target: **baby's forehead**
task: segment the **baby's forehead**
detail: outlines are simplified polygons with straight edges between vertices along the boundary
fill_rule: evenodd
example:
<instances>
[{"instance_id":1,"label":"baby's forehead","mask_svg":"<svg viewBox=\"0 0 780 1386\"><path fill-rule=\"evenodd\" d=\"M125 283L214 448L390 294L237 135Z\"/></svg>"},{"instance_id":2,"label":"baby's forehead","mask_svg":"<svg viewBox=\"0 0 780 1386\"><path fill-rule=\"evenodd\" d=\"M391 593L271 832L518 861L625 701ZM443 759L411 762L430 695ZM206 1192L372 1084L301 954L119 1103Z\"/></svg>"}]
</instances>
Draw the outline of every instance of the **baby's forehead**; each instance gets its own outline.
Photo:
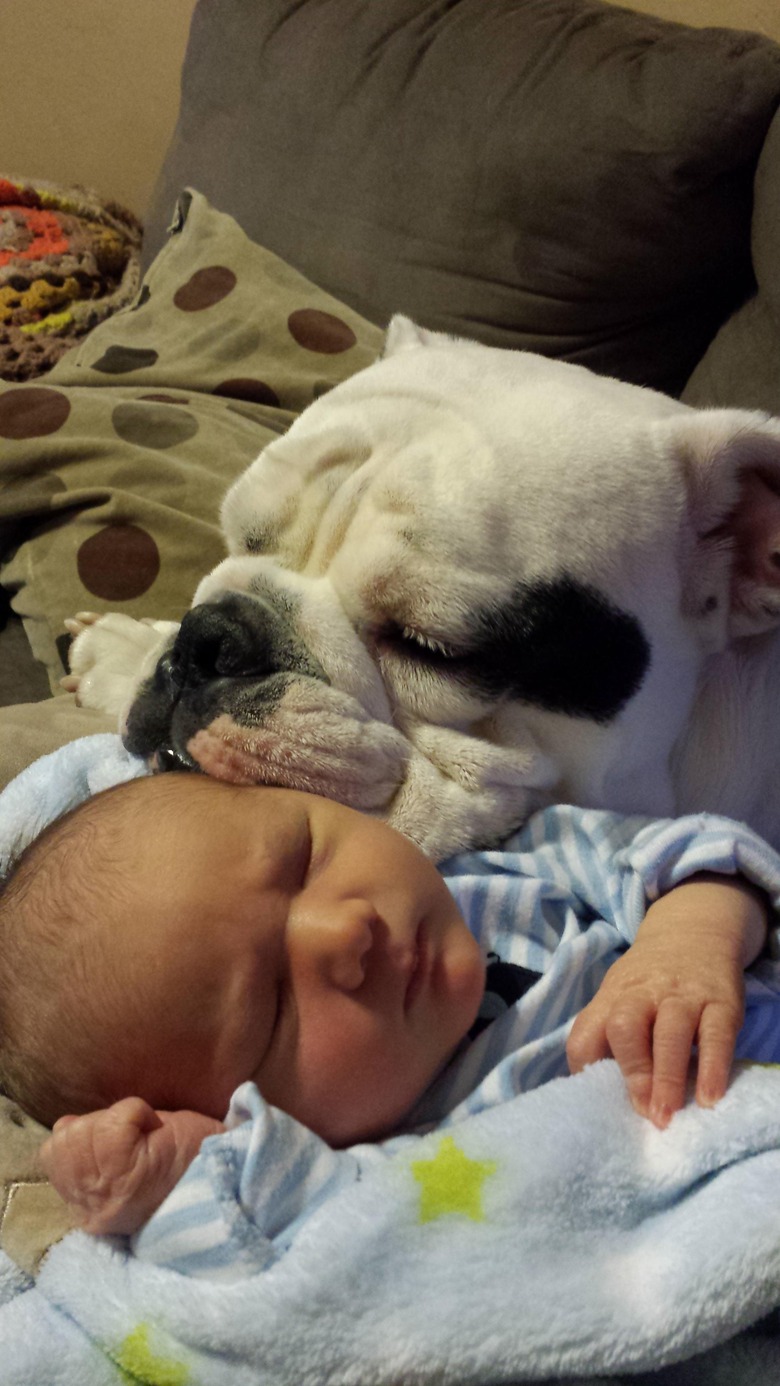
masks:
<instances>
[{"instance_id":1,"label":"baby's forehead","mask_svg":"<svg viewBox=\"0 0 780 1386\"><path fill-rule=\"evenodd\" d=\"M227 851L233 834L243 839L247 834L260 852L265 846L270 854L284 852L290 823L296 822L304 815L306 795L262 785L244 786L217 780L198 773L170 772L164 774L148 775L103 792L84 806L85 813L110 826L111 819L121 834L126 830L134 842L154 842L159 833L173 846L176 842L186 851L190 835L196 836L204 845ZM192 860L193 871L197 869L197 861Z\"/></svg>"},{"instance_id":2,"label":"baby's forehead","mask_svg":"<svg viewBox=\"0 0 780 1386\"><path fill-rule=\"evenodd\" d=\"M171 828L177 823L187 831L201 818L225 819L224 787L215 781L206 782L205 777L168 774L164 776L146 775L103 790L87 798L69 812L57 819L41 834L31 850L51 865L74 852L87 862L94 857L102 860L109 851L116 867L128 853L153 842L158 835L169 838Z\"/></svg>"},{"instance_id":3,"label":"baby's forehead","mask_svg":"<svg viewBox=\"0 0 780 1386\"><path fill-rule=\"evenodd\" d=\"M188 908L201 914L200 897L213 903L212 881L219 880L223 907L239 907L250 880L254 889L275 888L290 879L311 852L312 829L307 803L311 796L260 786L237 786L194 774L170 772L163 775L147 776L107 791L87 802L73 837L66 827L51 865L56 871L58 862L70 879L75 857L82 871L112 882L131 907L147 907L155 896L173 906L186 898Z\"/></svg>"},{"instance_id":4,"label":"baby's forehead","mask_svg":"<svg viewBox=\"0 0 780 1386\"><path fill-rule=\"evenodd\" d=\"M259 803L278 803L280 798L301 797L294 791L282 790L266 785L241 785L219 779L194 771L172 771L165 773L152 773L140 776L126 783L103 792L99 797L117 794L129 799L135 797L144 800L165 802L166 799L182 803L195 802L205 797L215 802L220 799L248 807L250 798L256 811Z\"/></svg>"},{"instance_id":5,"label":"baby's forehead","mask_svg":"<svg viewBox=\"0 0 780 1386\"><path fill-rule=\"evenodd\" d=\"M178 811L207 804L212 812L219 803L222 810L229 801L234 800L240 787L193 772L169 772L164 774L147 774L101 792L84 805L85 810L91 802L97 812L127 809L151 814L171 808Z\"/></svg>"}]
</instances>

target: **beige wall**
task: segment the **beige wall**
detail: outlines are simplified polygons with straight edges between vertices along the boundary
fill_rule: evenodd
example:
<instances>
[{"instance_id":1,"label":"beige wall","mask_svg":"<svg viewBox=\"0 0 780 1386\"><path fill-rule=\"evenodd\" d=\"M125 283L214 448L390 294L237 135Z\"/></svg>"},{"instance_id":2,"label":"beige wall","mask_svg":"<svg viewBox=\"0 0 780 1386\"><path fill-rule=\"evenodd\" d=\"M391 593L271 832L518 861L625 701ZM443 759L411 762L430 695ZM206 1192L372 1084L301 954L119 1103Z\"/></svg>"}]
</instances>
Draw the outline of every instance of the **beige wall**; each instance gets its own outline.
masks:
<instances>
[{"instance_id":1,"label":"beige wall","mask_svg":"<svg viewBox=\"0 0 780 1386\"><path fill-rule=\"evenodd\" d=\"M4 67L0 84L0 172L92 186L102 195L115 197L143 216L176 117L179 75L194 0L26 0L0 0L0 49ZM757 29L780 40L780 0L634 0L631 7L693 24L716 24Z\"/></svg>"},{"instance_id":2,"label":"beige wall","mask_svg":"<svg viewBox=\"0 0 780 1386\"><path fill-rule=\"evenodd\" d=\"M0 85L0 173L87 185L143 214L177 115L180 71L194 0L32 0L0 0L0 52L3 58Z\"/></svg>"},{"instance_id":3,"label":"beige wall","mask_svg":"<svg viewBox=\"0 0 780 1386\"><path fill-rule=\"evenodd\" d=\"M624 7L657 15L666 19L698 26L718 26L753 29L780 42L780 0L624 0ZM617 3L617 0L607 0L607 3Z\"/></svg>"}]
</instances>

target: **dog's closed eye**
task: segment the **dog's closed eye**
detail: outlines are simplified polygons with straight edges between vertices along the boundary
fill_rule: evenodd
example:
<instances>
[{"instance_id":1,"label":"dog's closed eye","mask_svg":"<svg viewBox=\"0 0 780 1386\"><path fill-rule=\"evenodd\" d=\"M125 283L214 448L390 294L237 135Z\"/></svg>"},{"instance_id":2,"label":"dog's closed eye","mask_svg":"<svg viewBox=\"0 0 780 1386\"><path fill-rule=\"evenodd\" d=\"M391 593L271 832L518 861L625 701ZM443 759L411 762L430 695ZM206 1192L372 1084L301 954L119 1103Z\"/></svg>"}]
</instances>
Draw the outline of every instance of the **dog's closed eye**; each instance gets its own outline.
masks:
<instances>
[{"instance_id":1,"label":"dog's closed eye","mask_svg":"<svg viewBox=\"0 0 780 1386\"><path fill-rule=\"evenodd\" d=\"M466 656L466 651L456 649L439 638L411 625L403 625L390 621L383 625L375 638L377 646L382 650L412 659L439 666L444 664L462 662Z\"/></svg>"},{"instance_id":2,"label":"dog's closed eye","mask_svg":"<svg viewBox=\"0 0 780 1386\"><path fill-rule=\"evenodd\" d=\"M402 628L401 635L404 642L420 648L427 653L434 653L445 659L451 659L455 657L455 650L439 639L419 629L407 625Z\"/></svg>"}]
</instances>

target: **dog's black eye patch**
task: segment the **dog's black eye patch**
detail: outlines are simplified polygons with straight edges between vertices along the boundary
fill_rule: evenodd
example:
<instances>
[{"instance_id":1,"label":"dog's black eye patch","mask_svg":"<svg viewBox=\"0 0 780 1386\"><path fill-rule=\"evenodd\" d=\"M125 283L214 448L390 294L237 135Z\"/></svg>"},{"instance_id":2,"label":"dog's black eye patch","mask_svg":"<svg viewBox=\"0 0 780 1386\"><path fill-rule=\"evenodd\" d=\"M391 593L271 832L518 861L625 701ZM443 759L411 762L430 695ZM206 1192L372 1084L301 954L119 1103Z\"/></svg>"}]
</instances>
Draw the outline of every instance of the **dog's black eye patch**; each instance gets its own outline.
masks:
<instances>
[{"instance_id":1,"label":"dog's black eye patch","mask_svg":"<svg viewBox=\"0 0 780 1386\"><path fill-rule=\"evenodd\" d=\"M605 723L612 720L638 689L650 662L650 646L636 618L610 603L600 592L566 575L560 579L518 585L504 606L479 612L473 622L467 661L460 660L459 674L494 696L508 694L548 710Z\"/></svg>"},{"instance_id":2,"label":"dog's black eye patch","mask_svg":"<svg viewBox=\"0 0 780 1386\"><path fill-rule=\"evenodd\" d=\"M637 619L612 604L598 591L566 575L556 580L517 584L505 605L477 610L452 644L428 635L419 628L388 620L376 634L377 644L429 670L471 686L495 700L508 695L548 710L607 724L639 688L650 661L650 647Z\"/></svg>"}]
</instances>

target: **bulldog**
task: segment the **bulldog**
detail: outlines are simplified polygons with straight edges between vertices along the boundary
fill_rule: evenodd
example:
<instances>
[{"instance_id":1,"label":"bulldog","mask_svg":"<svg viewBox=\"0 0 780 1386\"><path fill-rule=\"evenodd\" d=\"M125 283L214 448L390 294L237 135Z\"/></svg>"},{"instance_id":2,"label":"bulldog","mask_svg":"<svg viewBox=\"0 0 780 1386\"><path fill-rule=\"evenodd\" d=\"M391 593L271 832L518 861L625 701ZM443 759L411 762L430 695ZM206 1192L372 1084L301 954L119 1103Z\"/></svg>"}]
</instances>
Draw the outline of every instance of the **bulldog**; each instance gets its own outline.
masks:
<instances>
[{"instance_id":1,"label":"bulldog","mask_svg":"<svg viewBox=\"0 0 780 1386\"><path fill-rule=\"evenodd\" d=\"M459 849L499 842L538 807L555 800L656 816L703 810L737 816L780 847L780 737L775 710L780 671L780 422L760 413L726 409L695 410L652 391L529 353L496 349L427 331L398 316L390 324L382 358L309 406L283 437L272 442L227 493L221 515L229 556L200 583L182 625L110 615L74 619L69 681L82 703L117 713L126 746L159 768L194 769L237 783L279 784L324 794L386 818L438 860Z\"/></svg>"}]
</instances>

